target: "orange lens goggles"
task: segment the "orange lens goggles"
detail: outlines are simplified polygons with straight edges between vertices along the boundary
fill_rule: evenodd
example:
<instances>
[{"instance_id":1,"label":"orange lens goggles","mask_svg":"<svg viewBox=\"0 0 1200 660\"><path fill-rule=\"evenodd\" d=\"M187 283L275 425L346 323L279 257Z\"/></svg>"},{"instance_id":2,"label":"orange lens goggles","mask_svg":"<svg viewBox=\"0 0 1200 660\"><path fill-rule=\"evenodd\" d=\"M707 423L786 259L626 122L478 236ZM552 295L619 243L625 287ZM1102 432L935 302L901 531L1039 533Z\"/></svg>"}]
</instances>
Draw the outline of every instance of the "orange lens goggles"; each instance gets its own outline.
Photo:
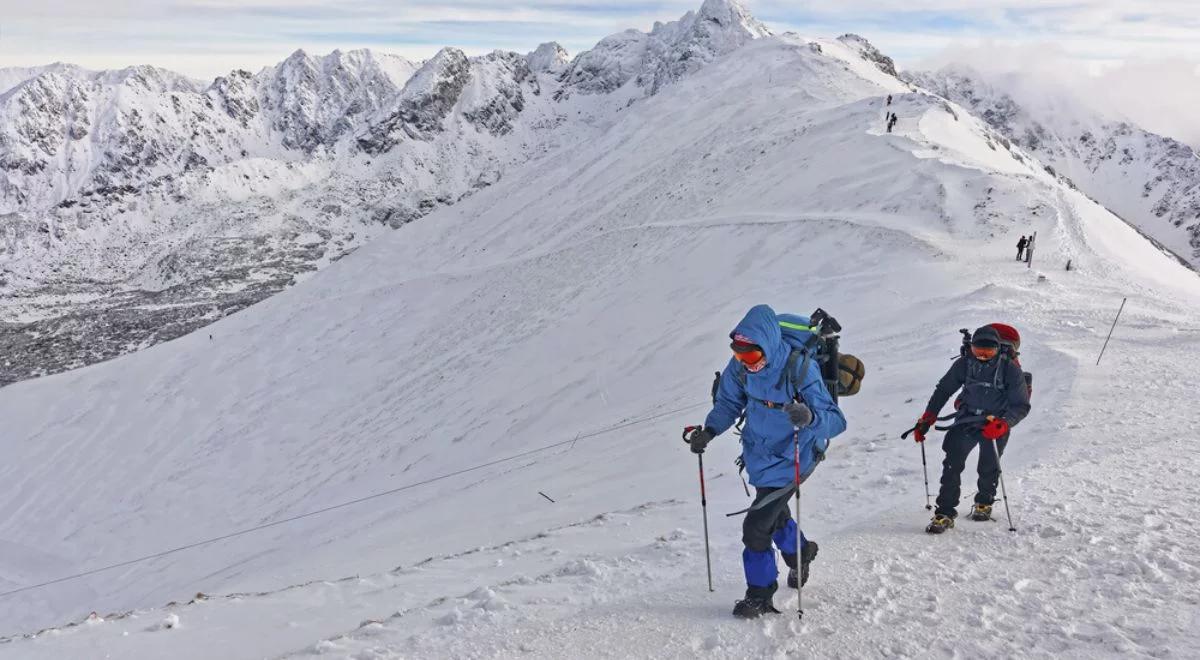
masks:
<instances>
[{"instance_id":1,"label":"orange lens goggles","mask_svg":"<svg viewBox=\"0 0 1200 660\"><path fill-rule=\"evenodd\" d=\"M973 354L977 359L985 361L993 359L999 353L999 348L995 347L988 347L972 346L971 349Z\"/></svg>"},{"instance_id":2,"label":"orange lens goggles","mask_svg":"<svg viewBox=\"0 0 1200 660\"><path fill-rule=\"evenodd\" d=\"M735 352L733 356L747 366L753 366L763 360L765 354L760 350L752 350L744 352Z\"/></svg>"}]
</instances>

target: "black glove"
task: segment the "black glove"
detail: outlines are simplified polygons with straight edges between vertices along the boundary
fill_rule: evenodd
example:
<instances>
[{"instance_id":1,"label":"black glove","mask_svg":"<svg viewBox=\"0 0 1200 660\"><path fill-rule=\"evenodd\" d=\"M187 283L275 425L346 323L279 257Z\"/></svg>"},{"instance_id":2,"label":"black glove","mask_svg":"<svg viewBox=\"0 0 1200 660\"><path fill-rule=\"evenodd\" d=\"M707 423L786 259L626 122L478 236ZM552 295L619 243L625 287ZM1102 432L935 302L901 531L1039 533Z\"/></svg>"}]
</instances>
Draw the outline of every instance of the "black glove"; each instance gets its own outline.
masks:
<instances>
[{"instance_id":1,"label":"black glove","mask_svg":"<svg viewBox=\"0 0 1200 660\"><path fill-rule=\"evenodd\" d=\"M715 436L705 428L699 427L693 427L690 434L686 436L686 440L690 446L693 453L698 454L703 454L706 446Z\"/></svg>"},{"instance_id":2,"label":"black glove","mask_svg":"<svg viewBox=\"0 0 1200 660\"><path fill-rule=\"evenodd\" d=\"M788 416L794 427L799 428L803 428L807 426L812 422L813 418L812 412L806 404L800 401L793 401L784 405L783 410Z\"/></svg>"}]
</instances>

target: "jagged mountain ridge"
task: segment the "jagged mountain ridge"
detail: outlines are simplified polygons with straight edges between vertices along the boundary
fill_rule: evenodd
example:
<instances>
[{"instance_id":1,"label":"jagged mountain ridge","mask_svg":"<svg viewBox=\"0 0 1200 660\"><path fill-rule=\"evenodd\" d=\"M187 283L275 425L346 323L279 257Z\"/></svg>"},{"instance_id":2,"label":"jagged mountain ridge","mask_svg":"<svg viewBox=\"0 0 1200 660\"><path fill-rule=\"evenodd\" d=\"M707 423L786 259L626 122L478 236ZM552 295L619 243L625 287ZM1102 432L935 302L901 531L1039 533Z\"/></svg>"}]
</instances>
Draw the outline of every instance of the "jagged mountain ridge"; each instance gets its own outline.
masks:
<instances>
[{"instance_id":1,"label":"jagged mountain ridge","mask_svg":"<svg viewBox=\"0 0 1200 660\"><path fill-rule=\"evenodd\" d=\"M1109 120L1067 98L1055 99L1057 111L1040 111L1022 104L990 82L984 74L966 67L952 65L935 72L905 72L904 79L966 107L998 131L1088 194L1200 270L1200 158L1192 147L1168 137L1149 132L1129 122Z\"/></svg>"},{"instance_id":2,"label":"jagged mountain ridge","mask_svg":"<svg viewBox=\"0 0 1200 660\"><path fill-rule=\"evenodd\" d=\"M177 336L256 301L293 282L296 276L329 263L387 228L397 228L498 180L507 168L600 131L623 108L768 31L733 0L706 0L700 9L637 38L642 47L630 60L612 60L605 41L569 62L562 46L550 43L527 55L499 51L474 58L448 47L423 64L367 50L312 56L301 51L257 73L236 70L206 85L155 67L134 67L118 72L91 72L68 64L0 72L0 131L0 342L24 357L3 368L0 384L85 364ZM579 74L583 63L601 80L617 82L598 86Z\"/></svg>"},{"instance_id":3,"label":"jagged mountain ridge","mask_svg":"<svg viewBox=\"0 0 1200 660\"><path fill-rule=\"evenodd\" d=\"M627 30L603 39L592 49L577 56L562 74L563 87L559 92L562 97L574 92L585 94L609 93L632 81L654 94L663 86L742 46L750 40L771 35L771 31L739 4L730 0L706 0L698 12L689 12L677 22L657 23L649 33Z\"/></svg>"}]
</instances>

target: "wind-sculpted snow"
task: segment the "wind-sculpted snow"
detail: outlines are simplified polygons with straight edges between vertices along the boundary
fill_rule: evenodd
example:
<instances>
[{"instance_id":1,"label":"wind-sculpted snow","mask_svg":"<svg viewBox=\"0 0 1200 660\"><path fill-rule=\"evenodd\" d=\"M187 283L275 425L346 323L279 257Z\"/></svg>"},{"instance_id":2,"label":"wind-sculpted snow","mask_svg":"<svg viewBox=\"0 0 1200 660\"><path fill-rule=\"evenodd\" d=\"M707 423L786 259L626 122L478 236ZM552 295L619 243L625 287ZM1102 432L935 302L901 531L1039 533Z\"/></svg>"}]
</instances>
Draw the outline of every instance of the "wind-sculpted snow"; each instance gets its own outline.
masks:
<instances>
[{"instance_id":1,"label":"wind-sculpted snow","mask_svg":"<svg viewBox=\"0 0 1200 660\"><path fill-rule=\"evenodd\" d=\"M1107 120L1072 101L1054 100L1069 107L1043 111L1024 107L1010 96L989 84L979 72L951 66L935 73L906 74L906 79L970 109L1011 140L1090 195L1195 266L1200 269L1200 158L1193 148L1173 139L1151 133L1127 122Z\"/></svg>"}]
</instances>

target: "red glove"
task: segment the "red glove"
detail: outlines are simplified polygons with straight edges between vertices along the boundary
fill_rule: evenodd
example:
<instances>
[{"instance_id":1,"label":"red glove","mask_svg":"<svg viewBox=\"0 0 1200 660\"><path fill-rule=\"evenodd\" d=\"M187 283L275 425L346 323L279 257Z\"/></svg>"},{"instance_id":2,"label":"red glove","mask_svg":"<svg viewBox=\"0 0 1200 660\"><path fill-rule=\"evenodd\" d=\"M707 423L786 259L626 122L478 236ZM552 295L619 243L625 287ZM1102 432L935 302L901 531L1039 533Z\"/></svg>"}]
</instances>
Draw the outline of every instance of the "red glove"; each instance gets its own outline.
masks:
<instances>
[{"instance_id":1,"label":"red glove","mask_svg":"<svg viewBox=\"0 0 1200 660\"><path fill-rule=\"evenodd\" d=\"M991 417L982 430L982 434L985 439L995 441L1003 437L1009 433L1010 427L1006 420L1002 418Z\"/></svg>"},{"instance_id":2,"label":"red glove","mask_svg":"<svg viewBox=\"0 0 1200 660\"><path fill-rule=\"evenodd\" d=\"M926 411L919 419L914 429L915 442L920 443L925 441L925 435L929 430L937 421L936 415L930 412Z\"/></svg>"}]
</instances>

